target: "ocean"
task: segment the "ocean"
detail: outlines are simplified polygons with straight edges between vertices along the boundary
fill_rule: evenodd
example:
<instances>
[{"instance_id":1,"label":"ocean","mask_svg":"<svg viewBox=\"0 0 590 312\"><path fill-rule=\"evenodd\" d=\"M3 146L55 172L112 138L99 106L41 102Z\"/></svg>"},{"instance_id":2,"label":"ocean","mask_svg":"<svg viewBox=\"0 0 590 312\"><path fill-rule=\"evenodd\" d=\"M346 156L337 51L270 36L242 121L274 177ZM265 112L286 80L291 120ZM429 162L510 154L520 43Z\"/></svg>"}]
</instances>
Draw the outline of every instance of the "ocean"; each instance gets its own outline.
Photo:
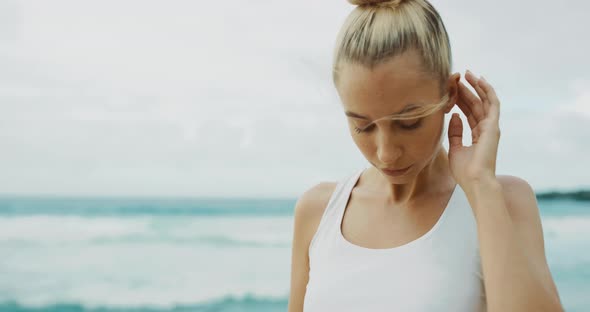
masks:
<instances>
[{"instance_id":1,"label":"ocean","mask_svg":"<svg viewBox=\"0 0 590 312\"><path fill-rule=\"evenodd\" d=\"M222 199L98 198L32 197L1 197L0 202L0 312L27 311L103 311L163 311L270 312L287 310L290 276L290 265L294 199ZM571 200L539 200L548 262L567 312L590 311L590 203Z\"/></svg>"}]
</instances>

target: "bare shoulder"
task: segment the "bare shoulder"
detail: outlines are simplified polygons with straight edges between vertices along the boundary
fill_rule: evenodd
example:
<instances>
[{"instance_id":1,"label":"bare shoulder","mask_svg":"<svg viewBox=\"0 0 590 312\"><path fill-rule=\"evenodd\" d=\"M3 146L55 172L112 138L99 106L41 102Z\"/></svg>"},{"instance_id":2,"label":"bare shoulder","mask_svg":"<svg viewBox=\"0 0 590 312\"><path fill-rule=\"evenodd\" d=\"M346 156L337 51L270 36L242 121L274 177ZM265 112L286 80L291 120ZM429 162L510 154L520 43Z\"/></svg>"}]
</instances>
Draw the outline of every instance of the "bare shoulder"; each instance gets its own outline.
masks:
<instances>
[{"instance_id":1,"label":"bare shoulder","mask_svg":"<svg viewBox=\"0 0 590 312\"><path fill-rule=\"evenodd\" d=\"M509 213L514 221L537 219L539 214L538 207L536 200L536 196L534 191L530 184L525 180L519 177L511 175L498 175L497 179L500 183Z\"/></svg>"},{"instance_id":2,"label":"bare shoulder","mask_svg":"<svg viewBox=\"0 0 590 312\"><path fill-rule=\"evenodd\" d=\"M330 198L337 184L336 182L320 182L305 191L298 199L294 209L295 218L304 223L312 225L318 224L326 208Z\"/></svg>"},{"instance_id":3,"label":"bare shoulder","mask_svg":"<svg viewBox=\"0 0 590 312\"><path fill-rule=\"evenodd\" d=\"M334 191L337 184L336 182L320 182L305 191L297 200L294 210L294 217L295 235L294 240L300 244L300 248L305 248L306 252L312 239L318 228L323 214L331 196Z\"/></svg>"},{"instance_id":4,"label":"bare shoulder","mask_svg":"<svg viewBox=\"0 0 590 312\"><path fill-rule=\"evenodd\" d=\"M288 311L302 311L306 288L309 278L309 256L308 251L310 242L318 228L321 218L326 208L332 193L335 189L337 183L333 182L320 182L303 192L297 200L294 210L294 228L292 246L291 276L290 291L288 306Z\"/></svg>"}]
</instances>

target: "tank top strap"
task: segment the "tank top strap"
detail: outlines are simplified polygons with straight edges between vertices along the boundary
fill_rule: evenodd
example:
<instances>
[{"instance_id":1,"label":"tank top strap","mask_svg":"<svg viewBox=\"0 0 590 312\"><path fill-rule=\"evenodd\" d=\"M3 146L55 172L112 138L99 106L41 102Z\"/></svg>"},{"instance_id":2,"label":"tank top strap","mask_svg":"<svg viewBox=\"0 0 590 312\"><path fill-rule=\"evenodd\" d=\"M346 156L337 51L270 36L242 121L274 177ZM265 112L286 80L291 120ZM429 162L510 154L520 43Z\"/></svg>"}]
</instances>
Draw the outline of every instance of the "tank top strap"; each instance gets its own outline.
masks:
<instances>
[{"instance_id":1,"label":"tank top strap","mask_svg":"<svg viewBox=\"0 0 590 312\"><path fill-rule=\"evenodd\" d=\"M321 237L331 234L329 229L335 222L339 222L339 215L343 200L348 200L348 195L362 173L368 166L365 166L348 175L338 181L334 190L325 208L316 231L309 244L309 253L311 254L317 242Z\"/></svg>"}]
</instances>

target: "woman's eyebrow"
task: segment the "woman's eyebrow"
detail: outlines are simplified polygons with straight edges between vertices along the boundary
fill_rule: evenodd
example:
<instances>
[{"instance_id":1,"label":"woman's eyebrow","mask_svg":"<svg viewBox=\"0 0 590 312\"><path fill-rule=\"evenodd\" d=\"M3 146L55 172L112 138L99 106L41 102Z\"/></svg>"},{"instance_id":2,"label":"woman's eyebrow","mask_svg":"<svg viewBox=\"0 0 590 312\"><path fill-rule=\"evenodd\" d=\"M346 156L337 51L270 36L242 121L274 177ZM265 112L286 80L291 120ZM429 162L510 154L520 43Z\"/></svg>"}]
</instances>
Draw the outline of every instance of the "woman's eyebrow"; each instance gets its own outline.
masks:
<instances>
[{"instance_id":1,"label":"woman's eyebrow","mask_svg":"<svg viewBox=\"0 0 590 312\"><path fill-rule=\"evenodd\" d=\"M419 105L412 104L408 104L408 105L398 112L391 115L390 116L404 113L405 112L413 110L419 107L417 106ZM356 118L369 120L370 118L361 115L347 110L346 112L345 110L345 115L351 117Z\"/></svg>"}]
</instances>

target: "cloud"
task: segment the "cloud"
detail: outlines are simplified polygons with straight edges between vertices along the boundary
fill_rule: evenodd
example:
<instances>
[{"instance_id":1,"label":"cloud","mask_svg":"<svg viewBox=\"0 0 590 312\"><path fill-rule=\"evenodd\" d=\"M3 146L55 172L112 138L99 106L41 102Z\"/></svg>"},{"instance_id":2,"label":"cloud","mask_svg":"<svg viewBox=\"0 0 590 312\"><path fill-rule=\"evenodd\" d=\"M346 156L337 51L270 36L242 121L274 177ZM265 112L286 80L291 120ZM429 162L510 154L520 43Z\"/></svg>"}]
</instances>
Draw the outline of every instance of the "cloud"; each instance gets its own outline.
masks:
<instances>
[{"instance_id":1,"label":"cloud","mask_svg":"<svg viewBox=\"0 0 590 312\"><path fill-rule=\"evenodd\" d=\"M590 153L590 119L588 98L590 85L587 81L574 81L571 85L572 95L571 100L555 105L552 109L536 112L532 110L528 113L503 114L504 120L501 124L502 134L499 156L499 171L508 174L519 175L529 181L534 188L538 190L590 188L590 168L587 164Z\"/></svg>"},{"instance_id":2,"label":"cloud","mask_svg":"<svg viewBox=\"0 0 590 312\"><path fill-rule=\"evenodd\" d=\"M573 89L576 95L573 105L565 105L560 107L563 111L568 112L576 113L584 116L585 117L590 117L590 80L577 80L572 83L571 89ZM590 128L586 129L590 131Z\"/></svg>"},{"instance_id":3,"label":"cloud","mask_svg":"<svg viewBox=\"0 0 590 312\"><path fill-rule=\"evenodd\" d=\"M352 6L341 0L276 2L272 1L215 1L204 3L185 0L163 4L159 1L117 1L83 2L61 0L49 2L27 1L1 1L0 9L0 142L4 150L0 154L0 193L120 194L178 195L295 196L316 182L339 179L365 162L349 136L339 100L331 82L331 56L337 32ZM469 68L483 74L495 85L503 102L503 134L499 170L525 177L536 187L566 187L590 183L587 173L578 166L588 152L587 124L590 71L585 60L590 44L582 39L589 20L580 17L588 8L587 2L573 1L563 4L503 0L487 3L444 1L435 4L442 14L451 36L457 72Z\"/></svg>"}]
</instances>

